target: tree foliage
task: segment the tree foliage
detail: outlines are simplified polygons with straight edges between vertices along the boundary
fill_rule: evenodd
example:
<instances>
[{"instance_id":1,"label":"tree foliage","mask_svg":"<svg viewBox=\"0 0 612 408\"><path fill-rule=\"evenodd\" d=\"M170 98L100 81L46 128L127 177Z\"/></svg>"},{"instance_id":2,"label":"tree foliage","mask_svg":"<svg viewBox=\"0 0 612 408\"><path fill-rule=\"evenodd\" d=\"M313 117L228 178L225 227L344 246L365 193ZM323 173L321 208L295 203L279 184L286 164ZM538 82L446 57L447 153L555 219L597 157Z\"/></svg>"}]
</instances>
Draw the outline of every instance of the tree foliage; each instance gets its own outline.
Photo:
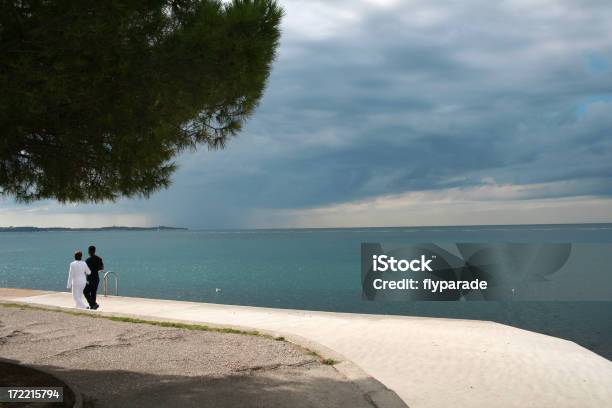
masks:
<instances>
[{"instance_id":1,"label":"tree foliage","mask_svg":"<svg viewBox=\"0 0 612 408\"><path fill-rule=\"evenodd\" d=\"M279 42L282 11L274 0L234 0L229 3L213 0L12 0L0 0L0 193L24 201L53 198L62 202L97 202L125 196L146 196L168 185L175 166L172 159L182 151L202 144L212 149L223 147L229 136L236 135L261 98Z\"/></svg>"}]
</instances>

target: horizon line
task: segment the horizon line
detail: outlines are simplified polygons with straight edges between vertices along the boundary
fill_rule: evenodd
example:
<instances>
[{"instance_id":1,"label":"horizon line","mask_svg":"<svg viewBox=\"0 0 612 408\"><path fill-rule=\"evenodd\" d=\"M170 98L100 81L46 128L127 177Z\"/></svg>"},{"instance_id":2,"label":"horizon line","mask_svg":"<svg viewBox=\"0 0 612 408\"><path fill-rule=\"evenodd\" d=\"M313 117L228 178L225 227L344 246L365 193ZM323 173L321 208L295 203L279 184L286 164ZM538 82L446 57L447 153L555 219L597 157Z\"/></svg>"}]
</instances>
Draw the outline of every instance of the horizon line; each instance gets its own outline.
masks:
<instances>
[{"instance_id":1,"label":"horizon line","mask_svg":"<svg viewBox=\"0 0 612 408\"><path fill-rule=\"evenodd\" d=\"M134 226L118 225L94 227L80 227L58 226L43 227L30 225L20 226L0 226L0 230L13 229L25 229L29 228L34 229L48 230L53 229L78 230L126 229L144 229L148 230L159 229L169 229L195 231L255 231L259 230L263 231L270 230L320 230L363 229L382 229L386 228L401 229L432 228L482 227L513 227L536 226L568 226L591 225L612 225L612 222L586 222L582 223L578 222L570 223L549 223L493 224L464 224L442 225L384 226L354 226L306 227L265 227L243 228L227 227L229 228L195 228L159 225L153 226Z\"/></svg>"}]
</instances>

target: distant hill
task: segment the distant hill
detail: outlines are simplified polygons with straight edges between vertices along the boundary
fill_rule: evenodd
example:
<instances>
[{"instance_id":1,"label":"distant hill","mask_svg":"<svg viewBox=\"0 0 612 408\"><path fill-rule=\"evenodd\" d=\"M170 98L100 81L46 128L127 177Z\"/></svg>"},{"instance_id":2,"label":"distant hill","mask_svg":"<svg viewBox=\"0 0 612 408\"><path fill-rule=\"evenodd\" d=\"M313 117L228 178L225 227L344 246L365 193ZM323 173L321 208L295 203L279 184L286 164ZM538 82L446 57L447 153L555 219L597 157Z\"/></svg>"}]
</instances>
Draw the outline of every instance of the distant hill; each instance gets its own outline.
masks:
<instances>
[{"instance_id":1,"label":"distant hill","mask_svg":"<svg viewBox=\"0 0 612 408\"><path fill-rule=\"evenodd\" d=\"M165 226L151 227L136 227L116 226L93 228L80 228L58 227L14 227L0 227L0 232L34 232L57 231L157 231L180 230L187 230L187 228L169 227Z\"/></svg>"}]
</instances>

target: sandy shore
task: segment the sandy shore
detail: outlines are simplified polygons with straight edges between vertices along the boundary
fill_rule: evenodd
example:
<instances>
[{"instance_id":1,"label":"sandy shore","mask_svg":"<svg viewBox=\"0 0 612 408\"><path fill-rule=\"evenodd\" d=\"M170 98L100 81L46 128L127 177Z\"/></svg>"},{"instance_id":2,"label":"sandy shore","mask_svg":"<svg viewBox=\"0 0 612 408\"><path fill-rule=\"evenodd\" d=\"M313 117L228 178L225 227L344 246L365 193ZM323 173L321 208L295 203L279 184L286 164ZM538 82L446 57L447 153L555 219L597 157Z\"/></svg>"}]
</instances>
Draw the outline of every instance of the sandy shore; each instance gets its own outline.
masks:
<instances>
[{"instance_id":1,"label":"sandy shore","mask_svg":"<svg viewBox=\"0 0 612 408\"><path fill-rule=\"evenodd\" d=\"M22 309L0 305L0 356L45 369L72 384L83 393L89 406L102 407L210 406L221 407L372 407L354 385L331 366L322 364L319 359L293 344L264 337L169 328L68 315L63 313Z\"/></svg>"}]
</instances>

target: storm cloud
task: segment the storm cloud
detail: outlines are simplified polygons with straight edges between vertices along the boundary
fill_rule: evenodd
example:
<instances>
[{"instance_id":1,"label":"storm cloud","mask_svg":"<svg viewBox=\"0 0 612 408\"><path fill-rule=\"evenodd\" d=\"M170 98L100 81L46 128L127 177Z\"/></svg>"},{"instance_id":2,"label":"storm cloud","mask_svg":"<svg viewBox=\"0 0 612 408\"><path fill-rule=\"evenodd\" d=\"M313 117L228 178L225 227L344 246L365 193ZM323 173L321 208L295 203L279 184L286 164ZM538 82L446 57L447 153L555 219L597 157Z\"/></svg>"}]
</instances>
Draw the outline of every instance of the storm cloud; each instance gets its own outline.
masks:
<instances>
[{"instance_id":1,"label":"storm cloud","mask_svg":"<svg viewBox=\"0 0 612 408\"><path fill-rule=\"evenodd\" d=\"M148 200L128 200L100 206L61 207L51 202L44 205L47 214L134 214L142 217L141 222L174 224L193 227L308 226L308 219L325 209L342 208L360 203L407 200L406 211L420 211L407 203L421 193L444 211L449 202L474 193L467 201L494 203L502 200L504 212L511 220L513 208L524 214L526 203L566 201L579 206L582 197L589 212L596 201L604 221L612 220L612 14L610 1L549 0L471 1L286 1L280 1L286 11L280 52L261 105L237 138L223 151L188 153L179 158L173 186ZM385 206L374 206L372 211L361 215L360 225L380 225ZM337 226L331 209L317 226ZM0 217L7 217L14 204L6 201L0 208ZM481 219L483 224L502 223L496 215ZM586 221L579 218L569 220L560 212L554 222ZM445 223L463 223L459 213ZM500 199L496 194L501 190L514 192ZM401 215L384 224L402 223ZM291 222L292 215L301 217L298 224Z\"/></svg>"}]
</instances>

